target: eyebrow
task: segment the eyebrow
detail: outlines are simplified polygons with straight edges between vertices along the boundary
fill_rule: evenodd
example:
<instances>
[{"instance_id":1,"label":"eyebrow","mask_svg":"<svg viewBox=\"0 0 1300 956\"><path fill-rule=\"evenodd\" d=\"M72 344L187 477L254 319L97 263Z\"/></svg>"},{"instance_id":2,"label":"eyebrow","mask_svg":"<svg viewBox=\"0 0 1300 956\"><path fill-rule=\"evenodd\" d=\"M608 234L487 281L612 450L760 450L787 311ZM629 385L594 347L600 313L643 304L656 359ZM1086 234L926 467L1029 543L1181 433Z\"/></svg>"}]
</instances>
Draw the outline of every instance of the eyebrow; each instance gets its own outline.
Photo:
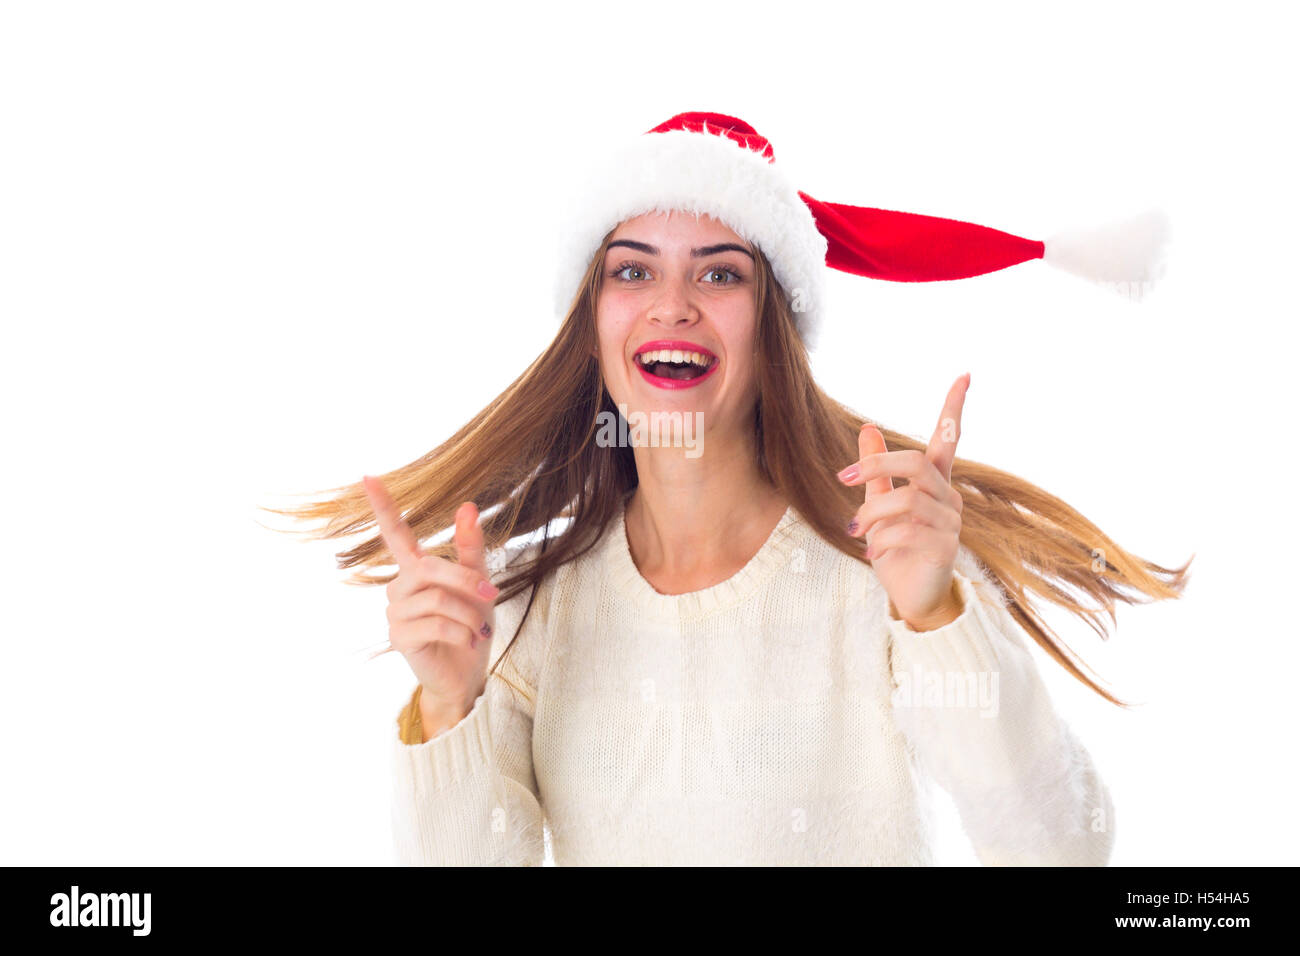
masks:
<instances>
[{"instance_id":1,"label":"eyebrow","mask_svg":"<svg viewBox=\"0 0 1300 956\"><path fill-rule=\"evenodd\" d=\"M737 251L745 254L753 260L754 256L750 250L736 243L722 243L713 245L691 249L691 258L701 258L714 255L726 251ZM618 239L610 242L608 248L625 247L656 257L660 255L660 250L656 247L649 244L627 239Z\"/></svg>"}]
</instances>

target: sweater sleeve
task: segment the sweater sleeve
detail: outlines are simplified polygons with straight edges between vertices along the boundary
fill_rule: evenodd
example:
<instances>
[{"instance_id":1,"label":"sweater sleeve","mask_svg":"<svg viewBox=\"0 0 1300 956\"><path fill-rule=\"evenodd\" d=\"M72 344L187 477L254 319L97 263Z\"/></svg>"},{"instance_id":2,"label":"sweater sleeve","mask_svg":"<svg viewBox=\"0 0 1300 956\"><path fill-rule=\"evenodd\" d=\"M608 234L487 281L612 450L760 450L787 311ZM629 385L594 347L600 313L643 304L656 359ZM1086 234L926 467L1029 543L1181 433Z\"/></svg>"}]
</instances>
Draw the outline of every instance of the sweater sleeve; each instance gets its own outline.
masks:
<instances>
[{"instance_id":1,"label":"sweater sleeve","mask_svg":"<svg viewBox=\"0 0 1300 956\"><path fill-rule=\"evenodd\" d=\"M398 865L542 865L544 859L543 814L532 762L532 727L540 665L544 658L546 638L540 592L520 633L469 712L458 724L420 744L404 743L396 731L393 738L392 824ZM531 591L527 589L496 608L496 627L490 659L495 664L514 634Z\"/></svg>"},{"instance_id":2,"label":"sweater sleeve","mask_svg":"<svg viewBox=\"0 0 1300 956\"><path fill-rule=\"evenodd\" d=\"M1042 865L1103 866L1108 862L1114 841L1114 810L1109 793L1087 751L1056 713L1026 645L1027 637L1007 609L1000 593L964 546L956 577L964 608L955 621L934 630L919 633L889 613L894 718L923 769L951 795L977 855L983 865Z\"/></svg>"}]
</instances>

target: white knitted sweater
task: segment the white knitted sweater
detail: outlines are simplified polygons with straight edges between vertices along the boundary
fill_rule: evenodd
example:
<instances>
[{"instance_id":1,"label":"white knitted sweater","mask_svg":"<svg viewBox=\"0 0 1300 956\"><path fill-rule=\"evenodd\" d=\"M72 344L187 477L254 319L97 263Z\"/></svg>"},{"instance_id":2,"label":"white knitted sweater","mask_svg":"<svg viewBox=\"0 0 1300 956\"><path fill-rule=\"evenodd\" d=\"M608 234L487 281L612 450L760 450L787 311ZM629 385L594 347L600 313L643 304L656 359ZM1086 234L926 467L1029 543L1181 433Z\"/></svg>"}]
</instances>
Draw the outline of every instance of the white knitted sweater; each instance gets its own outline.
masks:
<instances>
[{"instance_id":1,"label":"white knitted sweater","mask_svg":"<svg viewBox=\"0 0 1300 956\"><path fill-rule=\"evenodd\" d=\"M544 579L520 636L463 721L419 746L394 738L393 822L398 861L403 864L542 864L547 839L555 865L933 864L929 780L950 792L979 859L986 865L1105 865L1113 845L1114 815L1110 797L1087 752L1055 713L1020 630L973 554L962 546L956 571L965 609L948 625L920 634L892 616L887 595L871 568L827 544L790 508L751 562L727 581L700 591L672 596L656 593L632 563L621 512L594 548ZM528 590L498 606L492 661L513 635L528 596Z\"/></svg>"}]
</instances>

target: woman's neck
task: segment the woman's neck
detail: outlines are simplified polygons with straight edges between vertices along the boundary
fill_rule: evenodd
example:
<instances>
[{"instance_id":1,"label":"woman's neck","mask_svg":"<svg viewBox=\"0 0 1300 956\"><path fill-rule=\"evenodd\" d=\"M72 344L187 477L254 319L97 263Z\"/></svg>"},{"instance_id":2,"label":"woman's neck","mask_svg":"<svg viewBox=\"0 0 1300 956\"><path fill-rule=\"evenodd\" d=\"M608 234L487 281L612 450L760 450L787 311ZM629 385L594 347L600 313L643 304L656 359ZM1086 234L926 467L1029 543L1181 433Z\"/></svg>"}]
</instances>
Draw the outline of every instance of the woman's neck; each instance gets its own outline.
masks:
<instances>
[{"instance_id":1,"label":"woman's neck","mask_svg":"<svg viewBox=\"0 0 1300 956\"><path fill-rule=\"evenodd\" d=\"M625 523L629 549L640 574L660 593L677 594L700 590L725 581L746 565L760 549L788 508L788 502L759 473L752 443L736 442L728 449L713 442L706 457L687 459L676 448L637 449L638 485L627 505Z\"/></svg>"}]
</instances>

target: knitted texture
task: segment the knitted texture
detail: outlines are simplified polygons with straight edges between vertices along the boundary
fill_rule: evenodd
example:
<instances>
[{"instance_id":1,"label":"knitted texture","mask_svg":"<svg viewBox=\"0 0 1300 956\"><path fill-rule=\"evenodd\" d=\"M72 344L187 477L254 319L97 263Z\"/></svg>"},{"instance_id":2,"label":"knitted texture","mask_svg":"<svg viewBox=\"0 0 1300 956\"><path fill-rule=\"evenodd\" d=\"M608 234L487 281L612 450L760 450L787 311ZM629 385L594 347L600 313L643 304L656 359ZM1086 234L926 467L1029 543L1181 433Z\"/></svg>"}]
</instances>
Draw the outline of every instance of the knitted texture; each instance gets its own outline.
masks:
<instances>
[{"instance_id":1,"label":"knitted texture","mask_svg":"<svg viewBox=\"0 0 1300 956\"><path fill-rule=\"evenodd\" d=\"M828 545L790 508L749 564L725 582L700 591L673 596L657 593L634 567L620 513L594 548L544 579L521 633L465 719L426 742L409 745L393 734L393 825L399 864L541 865L548 843L556 865L933 865L930 781L950 792L979 859L986 865L1105 865L1113 844L1115 810L1088 752L1056 715L1020 630L974 555L963 546L956 567L962 614L944 627L919 633L891 616L887 594L871 568ZM528 591L498 606L492 661L514 635Z\"/></svg>"}]
</instances>

